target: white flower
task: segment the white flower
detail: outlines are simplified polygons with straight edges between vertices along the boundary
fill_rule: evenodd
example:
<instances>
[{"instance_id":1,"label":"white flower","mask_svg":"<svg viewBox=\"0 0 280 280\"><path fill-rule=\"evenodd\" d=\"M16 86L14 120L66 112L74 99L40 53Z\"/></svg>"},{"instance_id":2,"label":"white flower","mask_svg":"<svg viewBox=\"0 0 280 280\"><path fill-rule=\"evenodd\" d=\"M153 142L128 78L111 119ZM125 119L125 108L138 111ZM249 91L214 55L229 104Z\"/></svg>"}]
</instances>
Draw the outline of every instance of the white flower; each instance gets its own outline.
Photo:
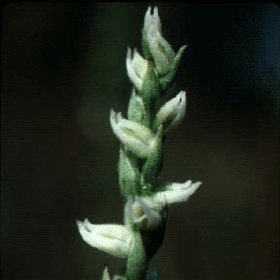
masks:
<instances>
[{"instance_id":1,"label":"white flower","mask_svg":"<svg viewBox=\"0 0 280 280\"><path fill-rule=\"evenodd\" d=\"M141 158L146 158L149 154L153 148L155 143L155 136L150 129L144 126L133 121L128 120L122 117L121 113L116 114L113 109L111 109L110 116L110 121L113 131L118 138L126 148L132 152L137 156Z\"/></svg>"},{"instance_id":2,"label":"white flower","mask_svg":"<svg viewBox=\"0 0 280 280\"><path fill-rule=\"evenodd\" d=\"M124 213L125 215L125 223L130 225L133 224L138 226L142 230L154 230L163 224L166 218L167 214L167 205L170 204L187 201L190 196L195 192L202 183L200 182L193 183L189 180L183 183L170 183L164 186L163 190L156 193L150 196L135 196L135 198L129 196L125 205Z\"/></svg>"},{"instance_id":3,"label":"white flower","mask_svg":"<svg viewBox=\"0 0 280 280\"><path fill-rule=\"evenodd\" d=\"M163 201L158 201L152 196L140 197L142 196L137 196L133 199L130 195L125 205L125 219L128 224L134 224L138 226L142 230L153 230L160 226L164 221L166 217L166 203Z\"/></svg>"},{"instance_id":4,"label":"white flower","mask_svg":"<svg viewBox=\"0 0 280 280\"><path fill-rule=\"evenodd\" d=\"M143 80L147 71L148 67L148 61L141 56L138 52L137 49L134 49L133 56L132 58L131 50L132 49L128 48L126 62L126 66L128 75L130 79L135 86L140 92L143 84Z\"/></svg>"},{"instance_id":5,"label":"white flower","mask_svg":"<svg viewBox=\"0 0 280 280\"><path fill-rule=\"evenodd\" d=\"M154 130L162 124L164 125L164 132L165 134L169 132L175 128L180 123L183 118L185 114L186 108L186 93L185 91L181 91L173 98L167 102L161 107L156 116L154 123Z\"/></svg>"},{"instance_id":6,"label":"white flower","mask_svg":"<svg viewBox=\"0 0 280 280\"><path fill-rule=\"evenodd\" d=\"M133 233L126 227L122 225L113 224L95 225L90 223L88 219L85 219L85 222L77 221L78 228L83 240L93 247L94 247L100 250L108 253L116 257L123 258L127 258L130 249L133 243Z\"/></svg>"}]
</instances>

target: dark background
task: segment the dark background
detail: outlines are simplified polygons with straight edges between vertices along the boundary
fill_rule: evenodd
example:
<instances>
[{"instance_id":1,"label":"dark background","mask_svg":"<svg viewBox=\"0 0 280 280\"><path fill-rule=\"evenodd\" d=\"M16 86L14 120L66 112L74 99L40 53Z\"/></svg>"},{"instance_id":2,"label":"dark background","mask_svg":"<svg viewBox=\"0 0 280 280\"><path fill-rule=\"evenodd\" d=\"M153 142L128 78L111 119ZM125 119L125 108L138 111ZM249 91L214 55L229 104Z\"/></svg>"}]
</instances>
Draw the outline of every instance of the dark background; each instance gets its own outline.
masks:
<instances>
[{"instance_id":1,"label":"dark background","mask_svg":"<svg viewBox=\"0 0 280 280\"><path fill-rule=\"evenodd\" d=\"M41 280L54 279L100 279L104 263L108 263L111 276L124 262L91 247L81 240L74 220L87 218L93 223L122 223L123 201L119 194L117 179L118 142L109 125L109 109L126 112L131 85L126 75L125 62L127 46L140 48L141 29L148 3L98 4L21 3L7 5L2 11L2 53L1 156L1 255L2 280L23 279ZM161 279L183 280L188 279L252 279L256 280L279 279L279 177L280 57L280 8L272 4L177 4L159 3L158 7L164 35L176 51L185 43L189 44L180 69L175 94L180 90L188 90L188 104L186 116L181 125L167 140L164 166L161 178L183 183L187 179L204 183L189 202L170 206L165 242L150 264L161 272Z\"/></svg>"}]
</instances>

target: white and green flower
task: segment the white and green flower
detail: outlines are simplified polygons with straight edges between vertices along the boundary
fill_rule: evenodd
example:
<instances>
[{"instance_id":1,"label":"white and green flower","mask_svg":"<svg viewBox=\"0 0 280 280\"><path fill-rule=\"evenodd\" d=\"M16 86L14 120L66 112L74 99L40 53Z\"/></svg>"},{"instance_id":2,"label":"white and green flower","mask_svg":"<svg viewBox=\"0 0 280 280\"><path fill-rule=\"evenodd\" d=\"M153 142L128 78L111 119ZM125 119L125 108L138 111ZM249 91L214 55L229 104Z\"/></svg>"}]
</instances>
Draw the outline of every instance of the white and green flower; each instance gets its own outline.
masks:
<instances>
[{"instance_id":1,"label":"white and green flower","mask_svg":"<svg viewBox=\"0 0 280 280\"><path fill-rule=\"evenodd\" d=\"M130 249L133 243L133 232L123 225L113 224L91 224L88 219L85 219L84 222L80 221L77 221L77 225L80 233L84 241L93 247L110 254L116 257L123 258L127 258Z\"/></svg>"},{"instance_id":2,"label":"white and green flower","mask_svg":"<svg viewBox=\"0 0 280 280\"><path fill-rule=\"evenodd\" d=\"M177 127L182 120L185 115L186 107L186 93L185 91L181 91L173 98L167 102L161 107L156 116L154 123L154 129L157 129L162 123L163 125L164 134L168 133Z\"/></svg>"},{"instance_id":3,"label":"white and green flower","mask_svg":"<svg viewBox=\"0 0 280 280\"><path fill-rule=\"evenodd\" d=\"M137 225L140 230L154 230L160 226L164 223L167 216L167 206L174 203L184 202L188 200L191 195L198 189L202 182L198 182L194 183L190 180L183 183L169 183L165 184L161 191L159 191L154 194L150 196L144 196L128 197L125 207L125 222L130 225L131 224Z\"/></svg>"},{"instance_id":4,"label":"white and green flower","mask_svg":"<svg viewBox=\"0 0 280 280\"><path fill-rule=\"evenodd\" d=\"M141 230L149 230L151 231L159 227L163 223L166 216L166 204L161 202L155 201L153 197L144 197L138 196L134 197L134 198L130 196L127 200L124 211L125 217L125 222L129 225L135 225Z\"/></svg>"},{"instance_id":5,"label":"white and green flower","mask_svg":"<svg viewBox=\"0 0 280 280\"><path fill-rule=\"evenodd\" d=\"M151 7L149 7L145 15L144 22L142 42L143 48L145 53L147 57L152 57L155 65L156 70L158 74L160 82L163 88L166 88L173 80L182 57L183 53L187 46L185 45L180 48L176 55L174 51L169 43L163 37L161 33L161 24L159 16L157 7L154 7L152 15L151 11Z\"/></svg>"},{"instance_id":6,"label":"white and green flower","mask_svg":"<svg viewBox=\"0 0 280 280\"><path fill-rule=\"evenodd\" d=\"M158 192L154 195L154 199L159 202L161 201L161 202L165 201L169 205L175 203L184 202L188 200L191 195L195 193L195 192L199 187L202 183L203 182L198 182L194 183L193 184L191 180L189 180L183 183L169 183L164 186L163 190Z\"/></svg>"},{"instance_id":7,"label":"white and green flower","mask_svg":"<svg viewBox=\"0 0 280 280\"><path fill-rule=\"evenodd\" d=\"M130 48L128 48L126 62L127 73L131 81L140 92L143 84L143 80L147 71L148 67L148 61L141 56L138 52L137 49L134 49L133 54L133 56Z\"/></svg>"},{"instance_id":8,"label":"white and green flower","mask_svg":"<svg viewBox=\"0 0 280 280\"><path fill-rule=\"evenodd\" d=\"M140 158L147 158L149 154L153 148L155 143L155 136L152 131L148 128L140 124L133 121L128 120L122 117L121 113L115 113L113 109L111 109L110 116L110 121L113 131L117 137L125 147L136 155Z\"/></svg>"}]
</instances>

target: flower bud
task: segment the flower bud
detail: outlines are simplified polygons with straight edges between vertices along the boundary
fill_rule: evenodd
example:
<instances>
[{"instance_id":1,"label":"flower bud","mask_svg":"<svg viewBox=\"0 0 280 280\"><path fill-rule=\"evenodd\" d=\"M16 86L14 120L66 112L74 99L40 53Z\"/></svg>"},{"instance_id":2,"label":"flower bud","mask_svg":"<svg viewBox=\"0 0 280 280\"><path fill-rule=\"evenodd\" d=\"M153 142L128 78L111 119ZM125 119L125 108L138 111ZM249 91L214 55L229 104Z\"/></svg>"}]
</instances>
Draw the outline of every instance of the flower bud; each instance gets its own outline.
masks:
<instances>
[{"instance_id":1,"label":"flower bud","mask_svg":"<svg viewBox=\"0 0 280 280\"><path fill-rule=\"evenodd\" d=\"M153 126L154 130L162 124L163 126L164 134L168 133L177 127L183 118L185 114L186 108L186 93L185 91L181 91L173 98L167 102L161 107L156 116Z\"/></svg>"}]
</instances>

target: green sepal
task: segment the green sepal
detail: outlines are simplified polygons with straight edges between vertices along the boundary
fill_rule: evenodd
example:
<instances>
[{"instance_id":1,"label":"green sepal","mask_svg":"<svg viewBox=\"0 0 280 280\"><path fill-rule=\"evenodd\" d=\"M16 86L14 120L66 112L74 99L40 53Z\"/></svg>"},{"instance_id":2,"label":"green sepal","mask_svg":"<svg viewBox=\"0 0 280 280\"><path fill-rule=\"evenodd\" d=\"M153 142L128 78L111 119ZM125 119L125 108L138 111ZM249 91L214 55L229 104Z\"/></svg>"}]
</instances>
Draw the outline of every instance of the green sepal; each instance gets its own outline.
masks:
<instances>
[{"instance_id":1,"label":"green sepal","mask_svg":"<svg viewBox=\"0 0 280 280\"><path fill-rule=\"evenodd\" d=\"M130 195L134 196L140 194L141 190L140 182L140 178L139 163L138 163L136 158L128 152L125 151L123 147L120 148L119 159L118 167L119 179L119 183L121 191L121 194L126 197Z\"/></svg>"},{"instance_id":2,"label":"green sepal","mask_svg":"<svg viewBox=\"0 0 280 280\"><path fill-rule=\"evenodd\" d=\"M146 126L149 124L147 115L142 97L136 94L135 89L134 87L133 87L131 95L128 106L128 111L127 113L128 119L134 121L143 125Z\"/></svg>"},{"instance_id":3,"label":"green sepal","mask_svg":"<svg viewBox=\"0 0 280 280\"><path fill-rule=\"evenodd\" d=\"M127 280L135 280L144 279L146 273L147 267L147 259L144 246L143 245L142 238L140 233L138 230L134 231L134 239L133 244L130 251L127 259L126 270L126 276Z\"/></svg>"},{"instance_id":4,"label":"green sepal","mask_svg":"<svg viewBox=\"0 0 280 280\"><path fill-rule=\"evenodd\" d=\"M188 45L185 45L181 47L178 52L174 59L173 64L168 72L161 76L159 74L159 79L162 89L162 90L166 90L173 82L176 76L183 54L187 46Z\"/></svg>"},{"instance_id":5,"label":"green sepal","mask_svg":"<svg viewBox=\"0 0 280 280\"><path fill-rule=\"evenodd\" d=\"M149 47L149 42L148 44L146 31L143 27L142 29L142 39L141 44L142 42L142 48L144 57L148 60L150 60L152 57Z\"/></svg>"},{"instance_id":6,"label":"green sepal","mask_svg":"<svg viewBox=\"0 0 280 280\"><path fill-rule=\"evenodd\" d=\"M164 153L163 144L163 127L164 126L160 125L156 133L154 146L151 152L144 163L142 170L141 185L142 185L141 194L142 195L149 195L153 194L157 185L158 177L159 174L161 170L163 162L163 151Z\"/></svg>"},{"instance_id":7,"label":"green sepal","mask_svg":"<svg viewBox=\"0 0 280 280\"><path fill-rule=\"evenodd\" d=\"M161 91L161 86L159 82L158 78L155 72L153 64L151 61L149 61L148 68L145 76L143 80L143 85L140 94L142 96L145 107L145 109L148 115L149 120L149 124L151 125L154 119L154 118L159 106L160 95Z\"/></svg>"}]
</instances>

